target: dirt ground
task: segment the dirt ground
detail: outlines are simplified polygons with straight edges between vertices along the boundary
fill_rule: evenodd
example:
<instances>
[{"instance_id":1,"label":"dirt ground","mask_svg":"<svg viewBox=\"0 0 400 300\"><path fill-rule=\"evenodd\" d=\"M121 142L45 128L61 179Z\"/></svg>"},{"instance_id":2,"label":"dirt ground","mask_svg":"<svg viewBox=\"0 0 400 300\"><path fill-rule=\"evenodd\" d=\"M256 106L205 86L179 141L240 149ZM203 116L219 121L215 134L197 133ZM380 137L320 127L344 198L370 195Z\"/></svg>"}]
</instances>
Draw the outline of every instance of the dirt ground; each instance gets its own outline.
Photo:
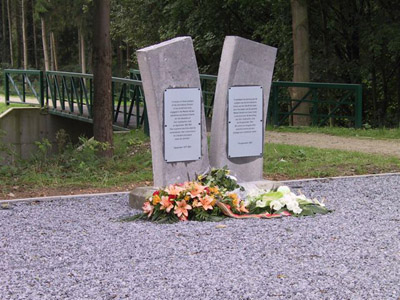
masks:
<instances>
[{"instance_id":1,"label":"dirt ground","mask_svg":"<svg viewBox=\"0 0 400 300\"><path fill-rule=\"evenodd\" d=\"M341 137L323 134L303 133L290 133L286 132L284 133L267 131L265 137L266 143L278 143L292 145L316 147L316 148L333 149L343 150L391 156L396 156L400 158L400 140L379 140L368 138Z\"/></svg>"}]
</instances>

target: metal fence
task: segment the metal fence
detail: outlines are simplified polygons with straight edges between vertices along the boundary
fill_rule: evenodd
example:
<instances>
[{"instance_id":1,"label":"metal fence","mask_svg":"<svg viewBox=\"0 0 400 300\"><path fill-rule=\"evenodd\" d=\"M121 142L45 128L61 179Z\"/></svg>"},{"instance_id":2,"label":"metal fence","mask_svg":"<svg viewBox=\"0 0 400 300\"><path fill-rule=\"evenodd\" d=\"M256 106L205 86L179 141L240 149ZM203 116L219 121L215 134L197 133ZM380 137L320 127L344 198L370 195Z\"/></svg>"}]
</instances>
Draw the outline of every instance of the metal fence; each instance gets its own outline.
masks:
<instances>
[{"instance_id":1,"label":"metal fence","mask_svg":"<svg viewBox=\"0 0 400 300\"><path fill-rule=\"evenodd\" d=\"M93 104L93 75L77 73L48 71L46 72L35 70L14 70L6 69L4 74L5 100L7 104L12 103L38 104L42 107L47 107L50 113L76 119L87 121L91 121L93 116L92 110ZM144 100L141 90L141 82L136 80L112 77L112 99L110 99L110 105L112 105L114 128L127 128L140 127L145 123L146 113L144 110ZM11 98L13 94L19 97L20 101L16 101Z\"/></svg>"},{"instance_id":2,"label":"metal fence","mask_svg":"<svg viewBox=\"0 0 400 300\"><path fill-rule=\"evenodd\" d=\"M355 84L307 83L281 82L272 82L267 122L276 126L291 125L293 116L300 115L305 115L310 118L313 126L321 126L334 125L360 128L362 124L362 86ZM30 104L35 103L48 108L50 113L88 121L92 121L93 91L93 75L77 73L33 70L14 70L6 69L4 73L4 79L5 99L6 103L25 103ZM139 70L130 70L130 79L112 77L112 97L110 105L112 105L114 126L121 128L138 128L143 126L148 133L147 111ZM201 74L200 78L206 117L211 118L212 112L217 76ZM307 89L302 99L293 99L290 91L294 88ZM298 113L297 109L301 103L309 103L310 111L305 113ZM14 101L10 98L11 94L17 95L20 101Z\"/></svg>"}]
</instances>

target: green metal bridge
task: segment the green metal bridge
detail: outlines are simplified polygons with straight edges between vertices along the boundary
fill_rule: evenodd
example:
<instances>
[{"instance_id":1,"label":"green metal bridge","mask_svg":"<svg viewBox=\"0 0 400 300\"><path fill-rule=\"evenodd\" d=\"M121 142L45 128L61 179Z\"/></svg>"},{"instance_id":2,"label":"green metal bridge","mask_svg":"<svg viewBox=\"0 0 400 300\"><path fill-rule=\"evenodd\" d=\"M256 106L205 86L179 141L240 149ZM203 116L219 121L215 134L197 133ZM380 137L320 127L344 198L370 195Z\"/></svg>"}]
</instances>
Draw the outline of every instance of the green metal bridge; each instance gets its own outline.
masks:
<instances>
[{"instance_id":1,"label":"green metal bridge","mask_svg":"<svg viewBox=\"0 0 400 300\"><path fill-rule=\"evenodd\" d=\"M278 126L291 124L291 117L295 115L309 115L314 126L326 126L333 123L337 126L361 128L362 122L362 86L357 84L307 83L281 82L272 82L267 123ZM77 73L34 70L23 70L5 69L4 74L4 88L6 104L14 103L33 104L48 109L48 113L92 123L93 91L93 75ZM114 129L125 130L143 127L148 132L146 104L139 70L130 70L130 79L112 77L112 98L109 105L112 105ZM206 117L211 118L217 76L201 74L200 76ZM293 99L290 95L291 88L306 88L306 94L300 99ZM296 113L296 109L302 102L309 102L311 108L309 114L302 114Z\"/></svg>"}]
</instances>

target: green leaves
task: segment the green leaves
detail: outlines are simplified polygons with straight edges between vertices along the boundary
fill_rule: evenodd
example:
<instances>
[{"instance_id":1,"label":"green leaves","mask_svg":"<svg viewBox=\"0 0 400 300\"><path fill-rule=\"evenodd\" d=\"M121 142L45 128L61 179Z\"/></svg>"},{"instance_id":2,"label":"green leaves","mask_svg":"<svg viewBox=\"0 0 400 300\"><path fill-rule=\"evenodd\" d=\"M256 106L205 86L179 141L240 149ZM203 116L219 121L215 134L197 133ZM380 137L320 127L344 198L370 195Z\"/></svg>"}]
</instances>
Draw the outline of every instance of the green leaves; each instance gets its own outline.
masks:
<instances>
[{"instance_id":1,"label":"green leaves","mask_svg":"<svg viewBox=\"0 0 400 300\"><path fill-rule=\"evenodd\" d=\"M206 185L212 187L217 186L221 189L225 189L227 191L232 191L239 188L239 189L244 190L241 186L237 184L237 182L233 177L229 175L229 171L225 165L224 167L219 169L213 168L209 174L205 175L201 175L198 177L200 181L203 185Z\"/></svg>"}]
</instances>

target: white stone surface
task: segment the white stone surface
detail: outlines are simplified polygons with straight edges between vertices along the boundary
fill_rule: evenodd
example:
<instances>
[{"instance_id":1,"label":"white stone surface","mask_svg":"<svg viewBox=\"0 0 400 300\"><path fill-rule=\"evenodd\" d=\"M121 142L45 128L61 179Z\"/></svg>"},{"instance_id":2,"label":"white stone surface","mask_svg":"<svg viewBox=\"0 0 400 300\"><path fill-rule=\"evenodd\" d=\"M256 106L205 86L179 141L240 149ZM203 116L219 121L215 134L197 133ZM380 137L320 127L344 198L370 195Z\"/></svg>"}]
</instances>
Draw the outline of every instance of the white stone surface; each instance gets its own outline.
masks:
<instances>
[{"instance_id":1,"label":"white stone surface","mask_svg":"<svg viewBox=\"0 0 400 300\"><path fill-rule=\"evenodd\" d=\"M204 107L202 103L202 135L201 150L202 154L201 159L193 161L167 163L164 158L163 147L164 143L163 114L163 97L165 89L174 88L200 88L200 79L192 41L191 37L180 37L162 43L138 50L137 55L145 96L149 121L153 168L154 186L162 186L173 183L181 182L194 179L196 174L200 174L205 172L209 169L209 165L207 141L205 122Z\"/></svg>"},{"instance_id":2,"label":"white stone surface","mask_svg":"<svg viewBox=\"0 0 400 300\"><path fill-rule=\"evenodd\" d=\"M263 172L263 157L252 157L228 158L227 149L227 111L228 89L233 86L247 86L258 85L263 87L263 96L264 106L263 117L265 127L269 96L277 50L276 48L235 36L226 36L224 44L219 69L213 111L211 134L210 162L212 167L222 167L227 165L233 175L237 177L240 182L261 180Z\"/></svg>"}]
</instances>

